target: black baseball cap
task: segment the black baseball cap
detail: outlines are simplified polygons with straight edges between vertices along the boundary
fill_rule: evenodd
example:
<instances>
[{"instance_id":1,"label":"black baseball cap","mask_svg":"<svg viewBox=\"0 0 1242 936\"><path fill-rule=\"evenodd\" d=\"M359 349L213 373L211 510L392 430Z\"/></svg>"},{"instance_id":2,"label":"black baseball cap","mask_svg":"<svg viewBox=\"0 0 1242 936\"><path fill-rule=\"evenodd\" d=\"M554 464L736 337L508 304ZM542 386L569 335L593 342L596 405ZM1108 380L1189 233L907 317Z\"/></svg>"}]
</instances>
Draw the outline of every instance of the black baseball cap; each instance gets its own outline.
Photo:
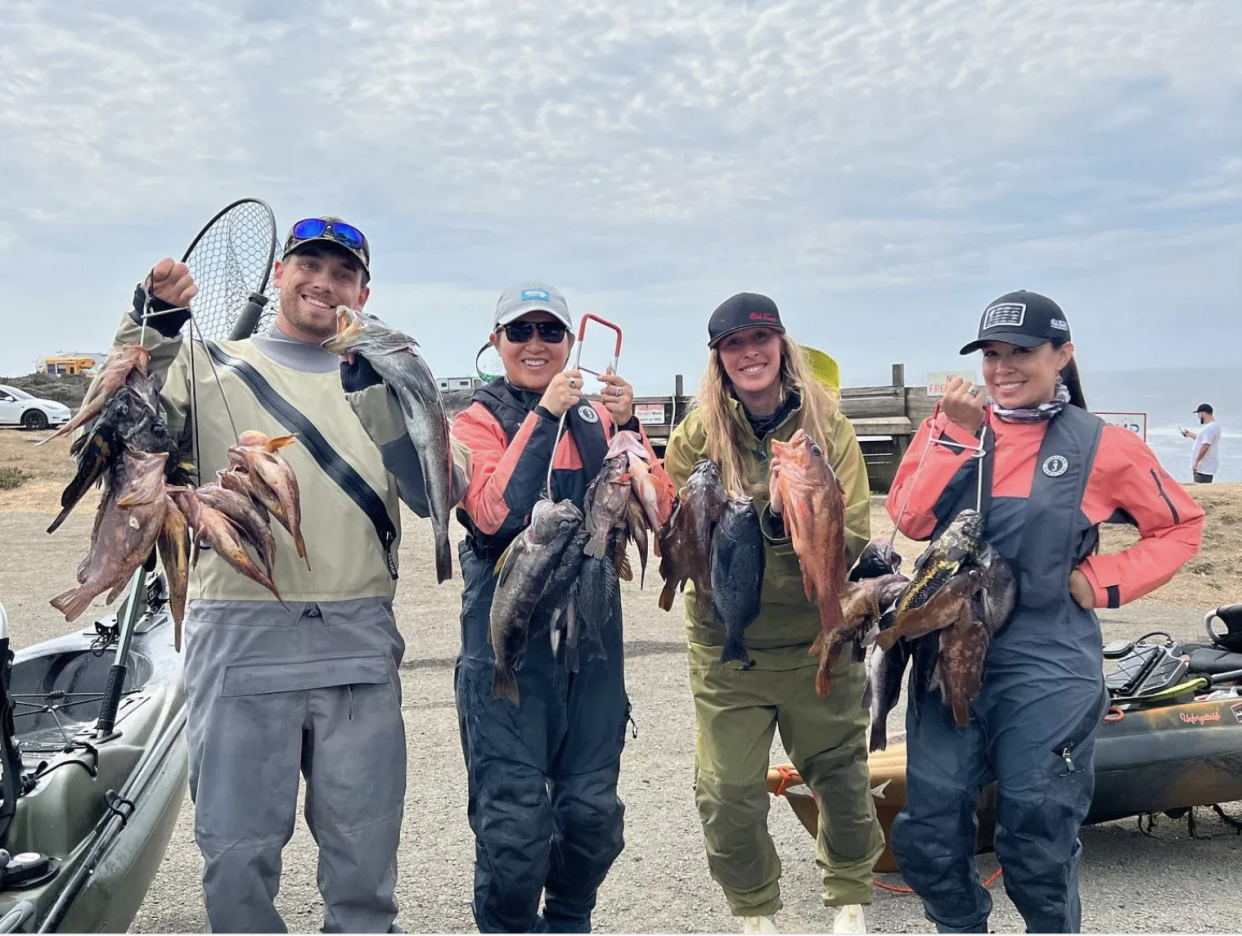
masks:
<instances>
[{"instance_id":1,"label":"black baseball cap","mask_svg":"<svg viewBox=\"0 0 1242 936\"><path fill-rule=\"evenodd\" d=\"M323 216L303 219L291 226L282 250L282 260L298 249L312 243L326 243L346 252L360 262L366 276L370 276L369 265L370 255L369 244L364 234L356 227L336 216Z\"/></svg>"},{"instance_id":2,"label":"black baseball cap","mask_svg":"<svg viewBox=\"0 0 1242 936\"><path fill-rule=\"evenodd\" d=\"M1048 297L1024 289L1001 296L988 305L981 316L977 339L961 348L960 354L965 355L977 350L987 341L998 341L1027 348L1034 348L1052 340L1071 340L1069 324L1060 307Z\"/></svg>"},{"instance_id":3,"label":"black baseball cap","mask_svg":"<svg viewBox=\"0 0 1242 936\"><path fill-rule=\"evenodd\" d=\"M735 295L726 300L717 307L710 317L708 325L709 341L708 348L713 347L727 335L740 330L753 327L767 327L784 335L785 329L781 322L779 311L774 301L768 297L760 294L743 292Z\"/></svg>"},{"instance_id":4,"label":"black baseball cap","mask_svg":"<svg viewBox=\"0 0 1242 936\"><path fill-rule=\"evenodd\" d=\"M1201 403L1194 412L1196 413L1205 413L1212 415L1214 412L1213 408L1209 403Z\"/></svg>"}]
</instances>

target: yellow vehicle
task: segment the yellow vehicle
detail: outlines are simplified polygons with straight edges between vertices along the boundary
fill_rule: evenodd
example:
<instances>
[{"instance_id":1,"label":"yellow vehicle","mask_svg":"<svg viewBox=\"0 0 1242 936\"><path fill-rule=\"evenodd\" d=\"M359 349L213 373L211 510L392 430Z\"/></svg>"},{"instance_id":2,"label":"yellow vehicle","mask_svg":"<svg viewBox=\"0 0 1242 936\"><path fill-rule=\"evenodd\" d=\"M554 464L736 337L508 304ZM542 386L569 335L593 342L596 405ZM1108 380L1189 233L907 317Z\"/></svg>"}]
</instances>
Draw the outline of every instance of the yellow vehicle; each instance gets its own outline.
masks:
<instances>
[{"instance_id":1,"label":"yellow vehicle","mask_svg":"<svg viewBox=\"0 0 1242 936\"><path fill-rule=\"evenodd\" d=\"M70 356L68 357L47 357L43 363L43 372L55 376L77 376L82 375L93 376L96 363L95 358L83 356Z\"/></svg>"}]
</instances>

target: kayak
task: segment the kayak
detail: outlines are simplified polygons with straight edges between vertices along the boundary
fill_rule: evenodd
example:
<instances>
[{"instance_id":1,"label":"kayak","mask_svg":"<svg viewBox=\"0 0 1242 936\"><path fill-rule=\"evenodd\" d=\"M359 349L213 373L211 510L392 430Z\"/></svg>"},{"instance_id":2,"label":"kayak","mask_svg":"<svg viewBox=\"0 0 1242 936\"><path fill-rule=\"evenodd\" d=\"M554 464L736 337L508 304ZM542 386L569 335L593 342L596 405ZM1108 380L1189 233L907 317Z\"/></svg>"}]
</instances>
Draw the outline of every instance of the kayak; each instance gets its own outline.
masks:
<instances>
[{"instance_id":1,"label":"kayak","mask_svg":"<svg viewBox=\"0 0 1242 936\"><path fill-rule=\"evenodd\" d=\"M4 802L0 810L0 932L127 932L158 869L180 812L188 777L185 697L181 656L173 649L173 630L163 575L153 572L133 588L127 603L140 602L133 615L125 615L133 633L121 641L117 616L100 619L92 630L66 635L14 653L8 650L8 622L0 605L0 646L6 661L2 710ZM121 680L113 717L105 699L110 681Z\"/></svg>"},{"instance_id":2,"label":"kayak","mask_svg":"<svg viewBox=\"0 0 1242 936\"><path fill-rule=\"evenodd\" d=\"M1109 678L1111 703L1098 732L1095 753L1095 789L1086 825L1163 812L1177 815L1194 807L1242 801L1242 650L1235 641L1219 640L1208 625L1212 643L1128 643L1112 656L1119 664ZM888 841L892 822L906 803L906 746L891 743L886 750L871 753L868 760L877 813ZM817 834L818 812L815 798L791 764L770 768L767 779L768 792L785 798L810 835ZM978 851L991 851L995 830L996 786L988 784L980 794ZM899 869L888 845L875 870L892 873ZM1140 679L1132 678L1144 666Z\"/></svg>"}]
</instances>

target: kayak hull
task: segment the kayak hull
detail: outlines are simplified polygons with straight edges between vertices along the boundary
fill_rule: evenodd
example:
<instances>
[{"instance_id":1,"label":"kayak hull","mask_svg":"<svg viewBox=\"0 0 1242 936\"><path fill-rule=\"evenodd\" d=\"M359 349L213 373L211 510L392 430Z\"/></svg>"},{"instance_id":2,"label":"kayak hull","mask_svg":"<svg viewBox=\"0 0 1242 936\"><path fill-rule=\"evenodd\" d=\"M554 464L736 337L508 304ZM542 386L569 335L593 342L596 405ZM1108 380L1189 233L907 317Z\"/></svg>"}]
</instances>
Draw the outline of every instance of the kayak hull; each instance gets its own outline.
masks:
<instances>
[{"instance_id":1,"label":"kayak hull","mask_svg":"<svg viewBox=\"0 0 1242 936\"><path fill-rule=\"evenodd\" d=\"M1095 753L1095 790L1086 825L1147 814L1242 800L1242 689L1232 696L1122 712L1111 710L1098 734ZM872 793L887 843L891 838L891 824L906 802L906 745L894 744L869 756ZM817 811L809 790L801 782L791 765L781 765L768 772L768 792L785 796L810 834L816 834ZM980 791L978 851L991 850L995 833L996 789L994 782ZM889 845L875 866L880 873L899 870Z\"/></svg>"},{"instance_id":2,"label":"kayak hull","mask_svg":"<svg viewBox=\"0 0 1242 936\"><path fill-rule=\"evenodd\" d=\"M91 647L96 631L73 634L17 652L10 681L25 777L38 780L20 800L4 846L11 854L36 853L50 857L58 866L54 876L33 886L0 889L0 931L127 932L160 865L182 806L188 778L185 699L181 656L174 650L171 618L163 611L139 619L128 656L126 678L112 736L98 740L93 735L102 693L115 658L115 644L97 654ZM36 706L24 701L43 696L55 710L30 714ZM90 743L65 752L65 741Z\"/></svg>"}]
</instances>

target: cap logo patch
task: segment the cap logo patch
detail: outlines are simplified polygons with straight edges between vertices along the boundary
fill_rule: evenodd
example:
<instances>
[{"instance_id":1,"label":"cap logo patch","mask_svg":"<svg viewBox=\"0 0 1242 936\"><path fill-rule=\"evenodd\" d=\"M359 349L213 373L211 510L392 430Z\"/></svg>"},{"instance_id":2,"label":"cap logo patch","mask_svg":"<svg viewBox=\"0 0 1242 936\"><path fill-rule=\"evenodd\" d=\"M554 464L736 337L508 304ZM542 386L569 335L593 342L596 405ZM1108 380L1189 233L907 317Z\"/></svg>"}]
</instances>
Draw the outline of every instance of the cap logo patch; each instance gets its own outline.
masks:
<instances>
[{"instance_id":1,"label":"cap logo patch","mask_svg":"<svg viewBox=\"0 0 1242 936\"><path fill-rule=\"evenodd\" d=\"M1043 473L1049 477L1058 477L1064 474L1068 469L1069 465L1068 461L1064 456L1058 455L1053 455L1044 460L1042 467Z\"/></svg>"},{"instance_id":2,"label":"cap logo patch","mask_svg":"<svg viewBox=\"0 0 1242 936\"><path fill-rule=\"evenodd\" d=\"M759 321L773 323L778 323L778 318L770 313L764 312L753 312L749 314L749 319L752 321Z\"/></svg>"},{"instance_id":3,"label":"cap logo patch","mask_svg":"<svg viewBox=\"0 0 1242 936\"><path fill-rule=\"evenodd\" d=\"M550 301L550 294L545 290L541 289L525 289L521 291L521 301L533 300Z\"/></svg>"},{"instance_id":4,"label":"cap logo patch","mask_svg":"<svg viewBox=\"0 0 1242 936\"><path fill-rule=\"evenodd\" d=\"M1069 327L1067 322L1062 319L1054 318L1050 320L1050 326L1054 329L1064 331L1068 331Z\"/></svg>"},{"instance_id":5,"label":"cap logo patch","mask_svg":"<svg viewBox=\"0 0 1242 936\"><path fill-rule=\"evenodd\" d=\"M1019 327L1023 325L1026 308L1026 303L998 303L987 308L984 313L982 330L1000 327Z\"/></svg>"},{"instance_id":6,"label":"cap logo patch","mask_svg":"<svg viewBox=\"0 0 1242 936\"><path fill-rule=\"evenodd\" d=\"M594 408L589 404L582 404L578 409L578 414L580 418L589 423L598 423L599 417Z\"/></svg>"}]
</instances>

